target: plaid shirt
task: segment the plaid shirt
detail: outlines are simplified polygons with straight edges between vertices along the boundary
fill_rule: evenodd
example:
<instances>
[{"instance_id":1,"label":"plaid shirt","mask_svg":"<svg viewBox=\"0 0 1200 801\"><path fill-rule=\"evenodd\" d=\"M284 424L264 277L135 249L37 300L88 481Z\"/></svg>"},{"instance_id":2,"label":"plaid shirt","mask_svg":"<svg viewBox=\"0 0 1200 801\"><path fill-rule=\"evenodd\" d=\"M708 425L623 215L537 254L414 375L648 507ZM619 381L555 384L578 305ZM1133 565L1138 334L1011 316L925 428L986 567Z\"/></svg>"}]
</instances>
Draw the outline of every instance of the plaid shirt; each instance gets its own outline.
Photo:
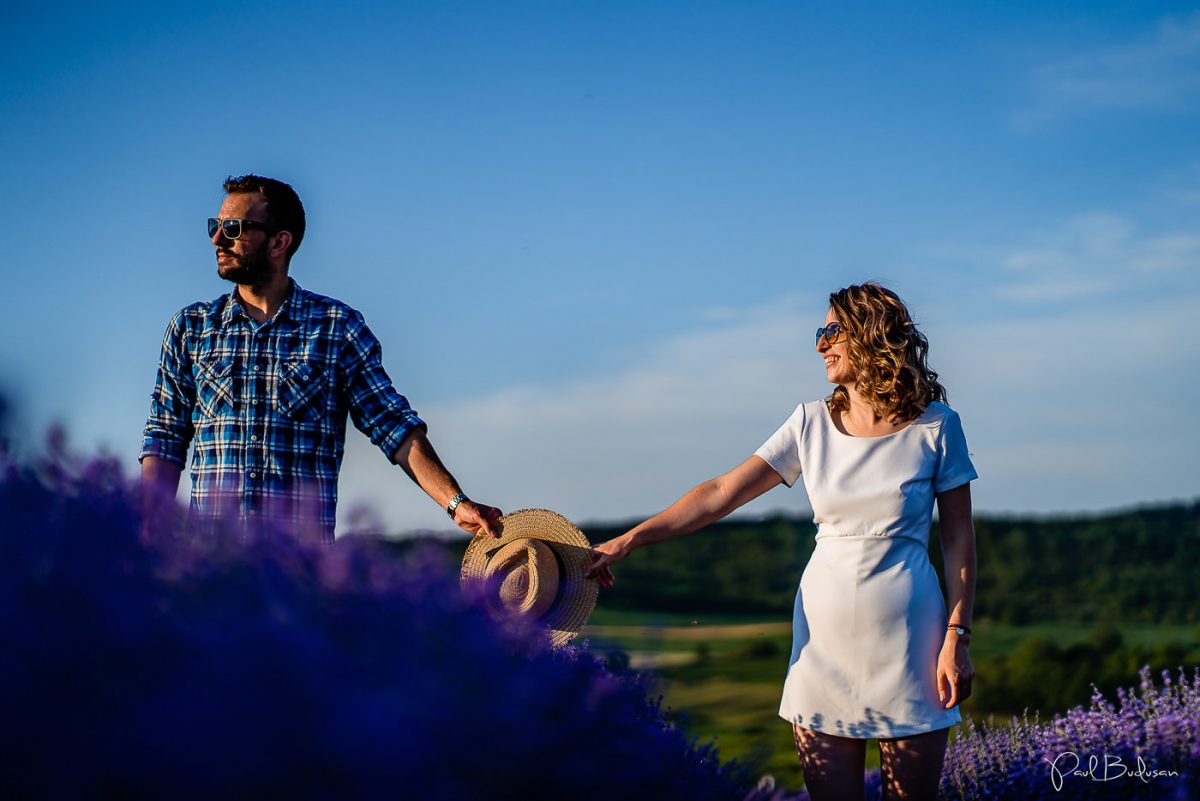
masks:
<instances>
[{"instance_id":1,"label":"plaid shirt","mask_svg":"<svg viewBox=\"0 0 1200 801\"><path fill-rule=\"evenodd\" d=\"M364 322L361 313L336 300L306 291L292 280L292 293L272 318L259 326L244 311L232 292L213 301L192 304L175 315L167 327L140 458L153 455L184 466L189 443L193 442L191 509L193 517L213 525L219 519L237 520L244 526L257 521L280 527L300 537L315 533L327 542L333 540L339 468L343 456L347 415L390 458L409 433L426 427L403 395L396 391L382 365L380 344Z\"/></svg>"}]
</instances>

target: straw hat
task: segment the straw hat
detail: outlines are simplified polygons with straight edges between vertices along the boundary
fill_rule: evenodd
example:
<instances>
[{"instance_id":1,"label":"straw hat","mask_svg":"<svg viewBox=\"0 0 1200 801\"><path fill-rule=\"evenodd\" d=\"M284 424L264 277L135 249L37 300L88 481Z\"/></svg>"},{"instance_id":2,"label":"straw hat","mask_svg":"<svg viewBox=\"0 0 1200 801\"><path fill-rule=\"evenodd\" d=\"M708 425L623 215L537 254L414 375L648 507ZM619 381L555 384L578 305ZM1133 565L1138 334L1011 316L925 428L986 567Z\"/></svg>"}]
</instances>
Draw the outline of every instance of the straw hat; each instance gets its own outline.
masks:
<instances>
[{"instance_id":1,"label":"straw hat","mask_svg":"<svg viewBox=\"0 0 1200 801\"><path fill-rule=\"evenodd\" d=\"M585 535L565 517L547 509L523 509L502 517L503 531L499 539L476 535L468 545L462 564L461 579L463 586L482 585L485 589L485 603L495 619L519 616L537 621L548 629L553 646L564 645L577 634L595 606L599 583L585 576L592 563L589 543Z\"/></svg>"}]
</instances>

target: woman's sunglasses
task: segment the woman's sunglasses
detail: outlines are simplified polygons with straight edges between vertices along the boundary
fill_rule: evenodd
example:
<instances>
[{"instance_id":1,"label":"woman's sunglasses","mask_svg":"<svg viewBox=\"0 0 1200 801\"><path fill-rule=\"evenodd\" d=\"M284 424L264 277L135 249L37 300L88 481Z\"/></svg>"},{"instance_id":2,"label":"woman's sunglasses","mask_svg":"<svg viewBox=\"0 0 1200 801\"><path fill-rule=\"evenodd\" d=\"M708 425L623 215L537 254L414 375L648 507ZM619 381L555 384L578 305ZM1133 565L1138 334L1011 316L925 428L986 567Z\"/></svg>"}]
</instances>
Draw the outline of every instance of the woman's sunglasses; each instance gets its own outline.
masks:
<instances>
[{"instance_id":1,"label":"woman's sunglasses","mask_svg":"<svg viewBox=\"0 0 1200 801\"><path fill-rule=\"evenodd\" d=\"M230 240L240 239L245 231L257 228L271 234L277 233L280 229L254 220L234 218L208 218L207 223L208 234L210 239L215 236L218 230L222 232L223 236Z\"/></svg>"},{"instance_id":2,"label":"woman's sunglasses","mask_svg":"<svg viewBox=\"0 0 1200 801\"><path fill-rule=\"evenodd\" d=\"M837 344L845 339L846 335L841 329L838 322L832 322L827 325L816 330L816 346L820 347L820 343L823 337L829 345Z\"/></svg>"}]
</instances>

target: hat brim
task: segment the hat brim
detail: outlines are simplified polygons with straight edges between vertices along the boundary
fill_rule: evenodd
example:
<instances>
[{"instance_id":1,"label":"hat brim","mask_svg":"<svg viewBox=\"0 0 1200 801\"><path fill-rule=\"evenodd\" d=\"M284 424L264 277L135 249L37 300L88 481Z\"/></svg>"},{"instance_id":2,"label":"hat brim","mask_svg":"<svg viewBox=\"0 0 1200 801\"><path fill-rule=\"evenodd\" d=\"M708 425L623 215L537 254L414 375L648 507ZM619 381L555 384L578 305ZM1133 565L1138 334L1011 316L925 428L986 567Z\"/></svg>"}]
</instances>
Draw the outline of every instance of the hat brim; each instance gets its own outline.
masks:
<instances>
[{"instance_id":1,"label":"hat brim","mask_svg":"<svg viewBox=\"0 0 1200 801\"><path fill-rule=\"evenodd\" d=\"M489 555L510 542L523 538L538 539L548 544L558 560L560 569L560 585L553 606L537 623L547 628L553 646L564 645L577 635L595 607L599 586L597 581L586 577L592 563L589 539L570 521L552 510L534 508L515 511L500 518L503 529L500 539L476 535L468 545L462 562L461 579L463 586L484 580Z\"/></svg>"}]
</instances>

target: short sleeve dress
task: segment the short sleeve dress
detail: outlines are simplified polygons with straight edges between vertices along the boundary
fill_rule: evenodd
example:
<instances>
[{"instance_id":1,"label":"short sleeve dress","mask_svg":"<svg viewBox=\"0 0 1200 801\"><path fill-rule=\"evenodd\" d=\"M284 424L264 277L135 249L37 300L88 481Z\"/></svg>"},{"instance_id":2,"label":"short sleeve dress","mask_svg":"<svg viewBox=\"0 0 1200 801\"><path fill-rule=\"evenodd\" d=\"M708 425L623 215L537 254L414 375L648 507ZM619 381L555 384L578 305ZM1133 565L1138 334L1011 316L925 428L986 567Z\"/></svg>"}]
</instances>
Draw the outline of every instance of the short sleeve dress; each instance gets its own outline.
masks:
<instances>
[{"instance_id":1,"label":"short sleeve dress","mask_svg":"<svg viewBox=\"0 0 1200 801\"><path fill-rule=\"evenodd\" d=\"M837 430L825 400L802 404L755 453L778 472L790 488L802 475L818 527L814 552L802 575L794 606L793 643L779 714L789 722L820 732L857 739L903 737L949 727L962 720L957 706L947 710L937 696L936 663L945 635L947 612L938 578L929 560L928 547L935 495L977 479L958 415L946 405L932 402L916 420L898 432L878 437L854 437Z\"/></svg>"}]
</instances>

